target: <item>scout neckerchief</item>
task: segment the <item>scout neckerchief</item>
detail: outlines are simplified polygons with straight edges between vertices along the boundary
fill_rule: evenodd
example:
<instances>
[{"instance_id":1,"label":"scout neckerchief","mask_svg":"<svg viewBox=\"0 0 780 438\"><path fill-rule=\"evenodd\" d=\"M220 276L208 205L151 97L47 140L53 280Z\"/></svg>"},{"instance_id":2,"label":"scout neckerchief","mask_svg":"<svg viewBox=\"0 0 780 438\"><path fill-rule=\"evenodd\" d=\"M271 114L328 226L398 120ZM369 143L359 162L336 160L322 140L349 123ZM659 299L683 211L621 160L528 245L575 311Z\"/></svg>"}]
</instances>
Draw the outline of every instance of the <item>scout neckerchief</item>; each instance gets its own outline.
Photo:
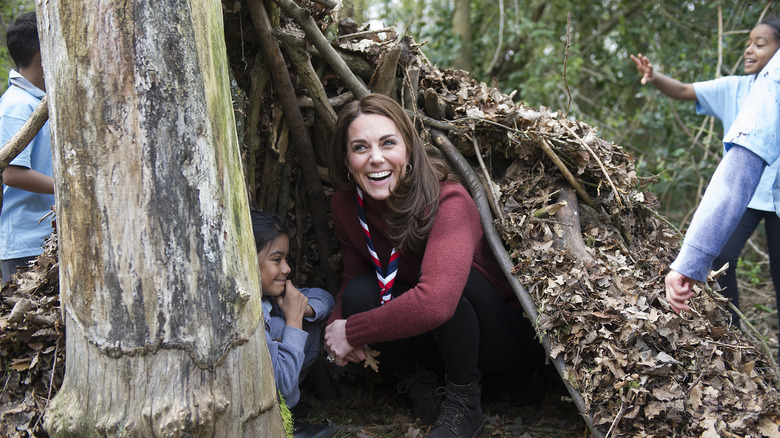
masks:
<instances>
[{"instance_id":1,"label":"scout neckerchief","mask_svg":"<svg viewBox=\"0 0 780 438\"><path fill-rule=\"evenodd\" d=\"M392 249L387 269L386 271L382 269L381 263L375 250L372 241L364 210L364 205L363 194L360 188L356 185L357 192L358 208L358 218L363 229L369 254L374 265L380 290L380 306L393 298L391 292L400 262L400 255L395 248Z\"/></svg>"}]
</instances>

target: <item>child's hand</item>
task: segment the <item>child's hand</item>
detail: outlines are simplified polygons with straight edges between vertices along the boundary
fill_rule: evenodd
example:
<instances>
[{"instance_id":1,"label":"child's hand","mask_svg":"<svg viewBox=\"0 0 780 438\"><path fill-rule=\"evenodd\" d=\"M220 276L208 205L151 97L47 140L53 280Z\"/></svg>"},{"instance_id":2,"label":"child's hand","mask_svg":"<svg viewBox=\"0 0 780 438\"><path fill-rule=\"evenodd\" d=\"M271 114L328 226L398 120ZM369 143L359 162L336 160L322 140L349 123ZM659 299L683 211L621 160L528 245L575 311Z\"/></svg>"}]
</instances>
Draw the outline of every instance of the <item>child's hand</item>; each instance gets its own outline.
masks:
<instances>
[{"instance_id":1,"label":"child's hand","mask_svg":"<svg viewBox=\"0 0 780 438\"><path fill-rule=\"evenodd\" d=\"M641 82L643 85L649 82L653 82L654 78L654 70L653 65L649 62L648 58L644 56L640 53L638 56L630 55L630 57L635 63L640 74L642 75Z\"/></svg>"},{"instance_id":2,"label":"child's hand","mask_svg":"<svg viewBox=\"0 0 780 438\"><path fill-rule=\"evenodd\" d=\"M308 300L306 296L293 286L290 280L286 281L285 291L282 295L275 297L277 306L281 309L285 317L286 325L302 329L302 323L304 315L308 307Z\"/></svg>"}]
</instances>

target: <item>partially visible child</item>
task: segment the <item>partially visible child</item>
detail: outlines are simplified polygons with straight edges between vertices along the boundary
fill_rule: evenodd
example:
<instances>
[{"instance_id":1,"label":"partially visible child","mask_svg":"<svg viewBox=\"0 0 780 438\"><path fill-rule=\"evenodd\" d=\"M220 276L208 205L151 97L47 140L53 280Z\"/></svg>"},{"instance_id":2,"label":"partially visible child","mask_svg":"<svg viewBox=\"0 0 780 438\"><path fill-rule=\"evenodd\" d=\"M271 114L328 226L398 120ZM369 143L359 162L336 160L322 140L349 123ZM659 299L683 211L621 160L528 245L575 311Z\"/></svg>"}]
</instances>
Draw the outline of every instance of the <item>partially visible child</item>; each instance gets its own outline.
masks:
<instances>
[{"instance_id":1,"label":"partially visible child","mask_svg":"<svg viewBox=\"0 0 780 438\"><path fill-rule=\"evenodd\" d=\"M48 120L28 146L3 171L3 186L2 211L0 215L0 265L3 283L7 282L18 266L24 266L41 254L43 241L52 233L51 220L40 220L49 214L55 202L50 129ZM21 14L9 27L7 33L7 45L9 53L16 64L16 70L9 71L9 87L0 99L0 147L6 144L21 128L45 96L45 86L35 12Z\"/></svg>"},{"instance_id":2,"label":"partially visible child","mask_svg":"<svg viewBox=\"0 0 780 438\"><path fill-rule=\"evenodd\" d=\"M251 214L253 234L255 239L263 296L262 300L265 324L266 338L273 366L276 384L288 407L293 408L298 404L300 397L299 385L320 354L323 324L328 318L334 307L334 298L327 292L318 288L296 288L288 278L291 270L287 260L289 249L290 231L283 219L275 214L252 210ZM327 438L335 434L337 427L332 424L308 424L295 420L295 437L308 437Z\"/></svg>"},{"instance_id":3,"label":"partially visible child","mask_svg":"<svg viewBox=\"0 0 780 438\"><path fill-rule=\"evenodd\" d=\"M631 56L642 76L641 84L652 83L658 90L675 99L695 101L697 113L715 116L722 121L725 135L735 120L759 72L764 68L780 46L780 18L773 18L763 21L751 30L744 53L744 76L728 76L704 82L684 83L655 71L652 65L644 55ZM780 298L780 220L774 210L772 189L780 164L780 159L765 168L758 186L739 224L714 262L713 267L717 269L728 261L729 267L724 276L718 279L719 284L724 290L724 295L730 298L735 306L739 307L739 297L735 270L738 259L745 244L759 223L764 219L770 260L770 271L778 301ZM735 325L740 326L739 318L734 318Z\"/></svg>"}]
</instances>

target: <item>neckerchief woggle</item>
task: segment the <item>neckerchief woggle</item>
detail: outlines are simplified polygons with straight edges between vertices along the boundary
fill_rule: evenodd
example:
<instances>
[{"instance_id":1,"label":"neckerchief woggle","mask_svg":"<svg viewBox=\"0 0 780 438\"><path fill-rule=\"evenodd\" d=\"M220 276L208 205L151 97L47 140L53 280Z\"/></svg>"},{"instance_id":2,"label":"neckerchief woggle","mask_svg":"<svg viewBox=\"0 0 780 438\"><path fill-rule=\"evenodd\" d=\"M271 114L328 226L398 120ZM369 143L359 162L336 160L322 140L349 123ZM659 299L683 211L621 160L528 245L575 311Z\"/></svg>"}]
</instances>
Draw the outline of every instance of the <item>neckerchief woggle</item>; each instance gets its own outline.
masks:
<instances>
[{"instance_id":1,"label":"neckerchief woggle","mask_svg":"<svg viewBox=\"0 0 780 438\"><path fill-rule=\"evenodd\" d=\"M393 299L391 292L400 262L400 255L394 247L391 252L387 270L383 269L380 261L374 248L366 218L364 210L364 205L363 194L360 188L356 184L358 217L361 226L363 230L368 251L375 268L380 292L380 306Z\"/></svg>"}]
</instances>

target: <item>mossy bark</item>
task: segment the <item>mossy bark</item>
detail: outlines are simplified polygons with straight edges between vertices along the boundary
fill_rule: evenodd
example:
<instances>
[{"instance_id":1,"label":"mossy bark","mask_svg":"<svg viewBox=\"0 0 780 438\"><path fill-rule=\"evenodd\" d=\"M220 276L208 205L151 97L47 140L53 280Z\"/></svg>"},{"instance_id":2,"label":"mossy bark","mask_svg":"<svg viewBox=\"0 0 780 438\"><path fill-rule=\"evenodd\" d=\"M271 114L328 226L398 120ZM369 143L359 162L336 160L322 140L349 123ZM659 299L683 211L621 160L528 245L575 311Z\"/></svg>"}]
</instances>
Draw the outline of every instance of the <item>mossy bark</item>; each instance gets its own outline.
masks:
<instances>
[{"instance_id":1,"label":"mossy bark","mask_svg":"<svg viewBox=\"0 0 780 438\"><path fill-rule=\"evenodd\" d=\"M259 281L229 87L220 2L205 0L143 0L139 1L39 0L37 9L54 141L53 149L60 256L60 285L68 349L65 380L44 419L51 435L152 436L283 436L271 364L265 344Z\"/></svg>"}]
</instances>

